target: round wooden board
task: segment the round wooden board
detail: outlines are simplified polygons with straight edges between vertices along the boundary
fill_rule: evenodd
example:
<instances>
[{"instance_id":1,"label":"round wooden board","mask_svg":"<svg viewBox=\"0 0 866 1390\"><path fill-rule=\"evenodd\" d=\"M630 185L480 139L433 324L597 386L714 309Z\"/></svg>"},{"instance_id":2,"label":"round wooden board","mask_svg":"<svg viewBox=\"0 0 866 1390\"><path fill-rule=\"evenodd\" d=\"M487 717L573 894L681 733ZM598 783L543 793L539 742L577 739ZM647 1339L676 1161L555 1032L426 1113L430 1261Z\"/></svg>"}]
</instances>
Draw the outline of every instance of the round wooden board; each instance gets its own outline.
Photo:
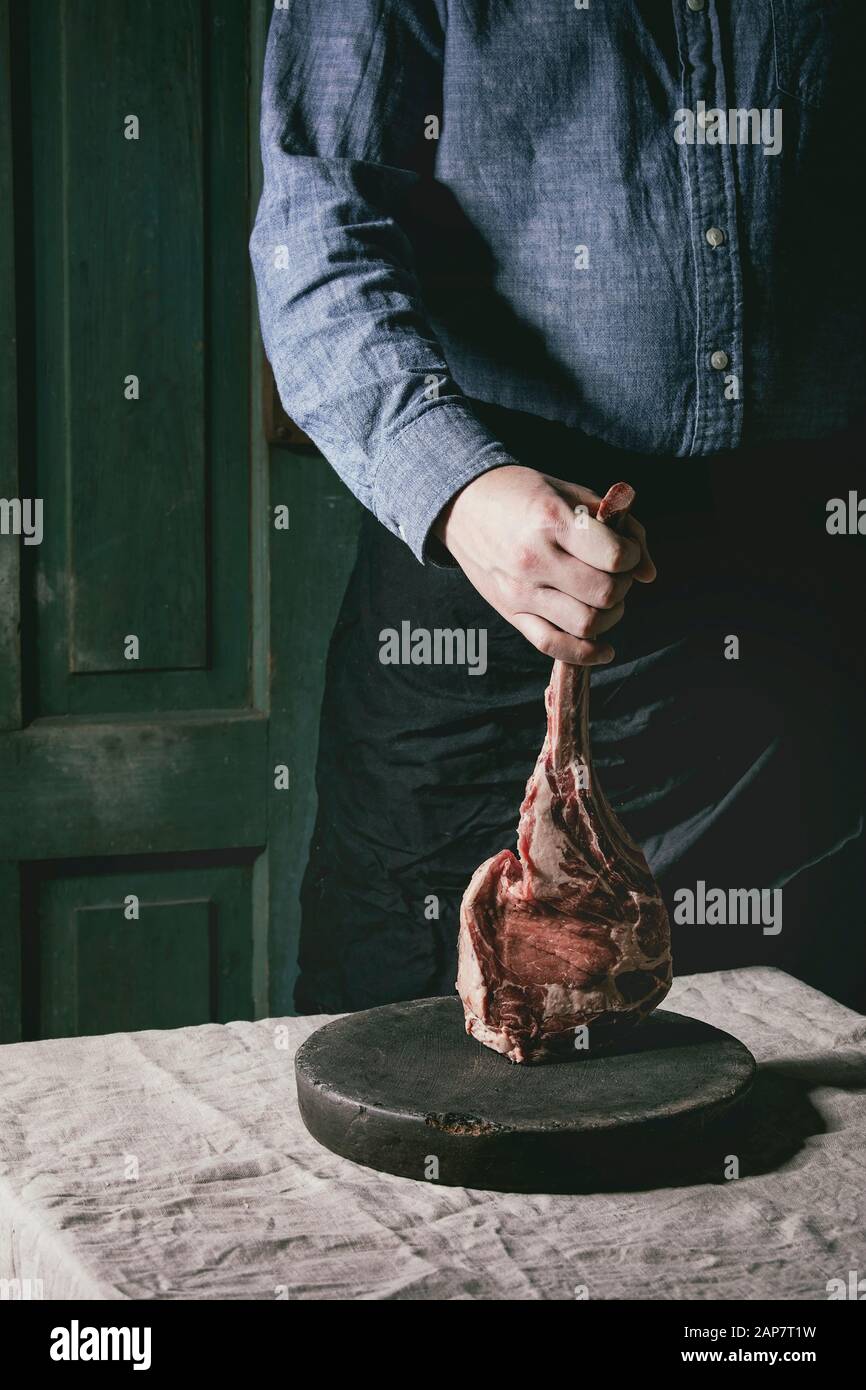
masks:
<instances>
[{"instance_id":1,"label":"round wooden board","mask_svg":"<svg viewBox=\"0 0 866 1390\"><path fill-rule=\"evenodd\" d=\"M516 1066L465 1034L462 1008L456 997L437 997L384 1006L343 1017L317 1030L298 1050L295 1064L301 1115L309 1132L328 1149L355 1162L398 1175L445 1184L506 1191L580 1191L653 1174L656 1182L680 1169L685 1153L718 1154L720 1176L725 1154L719 1118L746 1094L754 1077L755 1061L746 1047L732 1036L695 1019L659 1009L617 1047L596 1055L576 1050L572 1061Z\"/></svg>"}]
</instances>

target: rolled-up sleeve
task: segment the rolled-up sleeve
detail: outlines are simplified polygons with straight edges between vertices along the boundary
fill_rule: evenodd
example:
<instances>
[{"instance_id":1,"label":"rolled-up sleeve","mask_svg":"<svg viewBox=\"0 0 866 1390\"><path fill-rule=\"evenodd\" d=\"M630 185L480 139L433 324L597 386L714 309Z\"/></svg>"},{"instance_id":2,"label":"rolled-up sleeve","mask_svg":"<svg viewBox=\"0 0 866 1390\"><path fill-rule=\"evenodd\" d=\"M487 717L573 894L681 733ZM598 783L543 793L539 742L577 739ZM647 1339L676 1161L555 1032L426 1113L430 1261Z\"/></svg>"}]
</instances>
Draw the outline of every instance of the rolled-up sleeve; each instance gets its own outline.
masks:
<instances>
[{"instance_id":1,"label":"rolled-up sleeve","mask_svg":"<svg viewBox=\"0 0 866 1390\"><path fill-rule=\"evenodd\" d=\"M405 214L420 180L432 174L436 141L427 139L431 117L441 120L444 4L431 0L294 0L289 9L273 11L265 61L261 128L264 186L250 245L264 341L285 410L311 437L357 498L424 561L431 527L442 508L470 479L513 458L480 420L456 384L426 315Z\"/></svg>"}]
</instances>

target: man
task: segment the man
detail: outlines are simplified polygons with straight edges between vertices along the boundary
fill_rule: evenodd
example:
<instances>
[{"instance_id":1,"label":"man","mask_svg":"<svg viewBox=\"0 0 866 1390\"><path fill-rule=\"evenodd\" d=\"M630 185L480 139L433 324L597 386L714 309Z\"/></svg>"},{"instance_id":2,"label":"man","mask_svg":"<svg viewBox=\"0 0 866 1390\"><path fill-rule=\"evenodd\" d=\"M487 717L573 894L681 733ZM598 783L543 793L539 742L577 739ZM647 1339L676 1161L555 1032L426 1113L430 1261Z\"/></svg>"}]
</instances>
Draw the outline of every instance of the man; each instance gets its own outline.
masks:
<instances>
[{"instance_id":1,"label":"man","mask_svg":"<svg viewBox=\"0 0 866 1390\"><path fill-rule=\"evenodd\" d=\"M674 955L679 971L763 961L789 968L851 1000L863 984L863 937L856 924L863 798L855 768L860 724L851 714L857 677L851 537L827 532L828 503L856 488L864 399L864 282L860 219L851 196L864 42L859 0L587 0L295 0L273 17L264 74L262 136L265 186L251 243L266 346L285 405L369 511L329 659L318 768L319 814L304 890L298 1009L336 1011L452 989L460 895L478 862L513 841L519 801L544 731L543 695L552 656L593 667L593 753L606 793L650 860L674 915ZM414 664L388 635L445 631L485 645L485 664ZM598 495L620 478L636 487L641 521L617 539L592 519ZM704 907L709 889L729 901L778 904L739 922Z\"/></svg>"}]
</instances>

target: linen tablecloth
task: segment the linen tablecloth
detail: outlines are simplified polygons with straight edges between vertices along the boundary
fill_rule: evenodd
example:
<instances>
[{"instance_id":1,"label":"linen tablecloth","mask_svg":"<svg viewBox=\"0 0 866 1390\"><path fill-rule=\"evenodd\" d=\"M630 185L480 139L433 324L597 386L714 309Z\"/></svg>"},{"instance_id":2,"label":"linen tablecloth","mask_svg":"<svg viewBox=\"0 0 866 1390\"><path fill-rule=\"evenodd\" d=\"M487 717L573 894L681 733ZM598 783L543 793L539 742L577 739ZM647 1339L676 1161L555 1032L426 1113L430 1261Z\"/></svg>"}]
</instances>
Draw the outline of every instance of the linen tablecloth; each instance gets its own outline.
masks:
<instances>
[{"instance_id":1,"label":"linen tablecloth","mask_svg":"<svg viewBox=\"0 0 866 1390\"><path fill-rule=\"evenodd\" d=\"M749 1045L761 1066L750 1104L756 1123L737 1153L741 1177L709 1180L574 1196L494 1194L379 1174L329 1154L307 1134L297 1113L293 1050L324 1018L305 1017L17 1044L0 1048L0 1278L41 1280L45 1298L124 1299L734 1299L827 1299L827 1281L866 1271L866 1207L863 1146L866 1109L866 1019L780 971L759 968L678 979L666 1005L726 1029Z\"/></svg>"}]
</instances>

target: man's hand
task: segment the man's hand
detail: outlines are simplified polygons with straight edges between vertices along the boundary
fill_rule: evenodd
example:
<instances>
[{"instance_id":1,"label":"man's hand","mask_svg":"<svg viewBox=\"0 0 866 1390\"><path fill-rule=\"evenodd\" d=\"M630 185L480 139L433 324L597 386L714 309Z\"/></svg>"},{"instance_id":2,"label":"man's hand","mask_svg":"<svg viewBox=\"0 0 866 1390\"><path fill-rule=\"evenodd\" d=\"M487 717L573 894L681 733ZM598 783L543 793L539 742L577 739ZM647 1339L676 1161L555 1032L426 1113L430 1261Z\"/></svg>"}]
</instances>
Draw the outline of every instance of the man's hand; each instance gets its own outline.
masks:
<instances>
[{"instance_id":1,"label":"man's hand","mask_svg":"<svg viewBox=\"0 0 866 1390\"><path fill-rule=\"evenodd\" d=\"M601 636L621 619L626 595L633 581L650 582L655 578L655 567L646 549L644 528L631 516L626 518L621 536L593 518L601 498L589 490L517 465L494 468L470 482L441 513L433 530L483 597L542 653L574 665L588 666L610 662L615 651ZM575 507L587 510L576 515Z\"/></svg>"}]
</instances>

